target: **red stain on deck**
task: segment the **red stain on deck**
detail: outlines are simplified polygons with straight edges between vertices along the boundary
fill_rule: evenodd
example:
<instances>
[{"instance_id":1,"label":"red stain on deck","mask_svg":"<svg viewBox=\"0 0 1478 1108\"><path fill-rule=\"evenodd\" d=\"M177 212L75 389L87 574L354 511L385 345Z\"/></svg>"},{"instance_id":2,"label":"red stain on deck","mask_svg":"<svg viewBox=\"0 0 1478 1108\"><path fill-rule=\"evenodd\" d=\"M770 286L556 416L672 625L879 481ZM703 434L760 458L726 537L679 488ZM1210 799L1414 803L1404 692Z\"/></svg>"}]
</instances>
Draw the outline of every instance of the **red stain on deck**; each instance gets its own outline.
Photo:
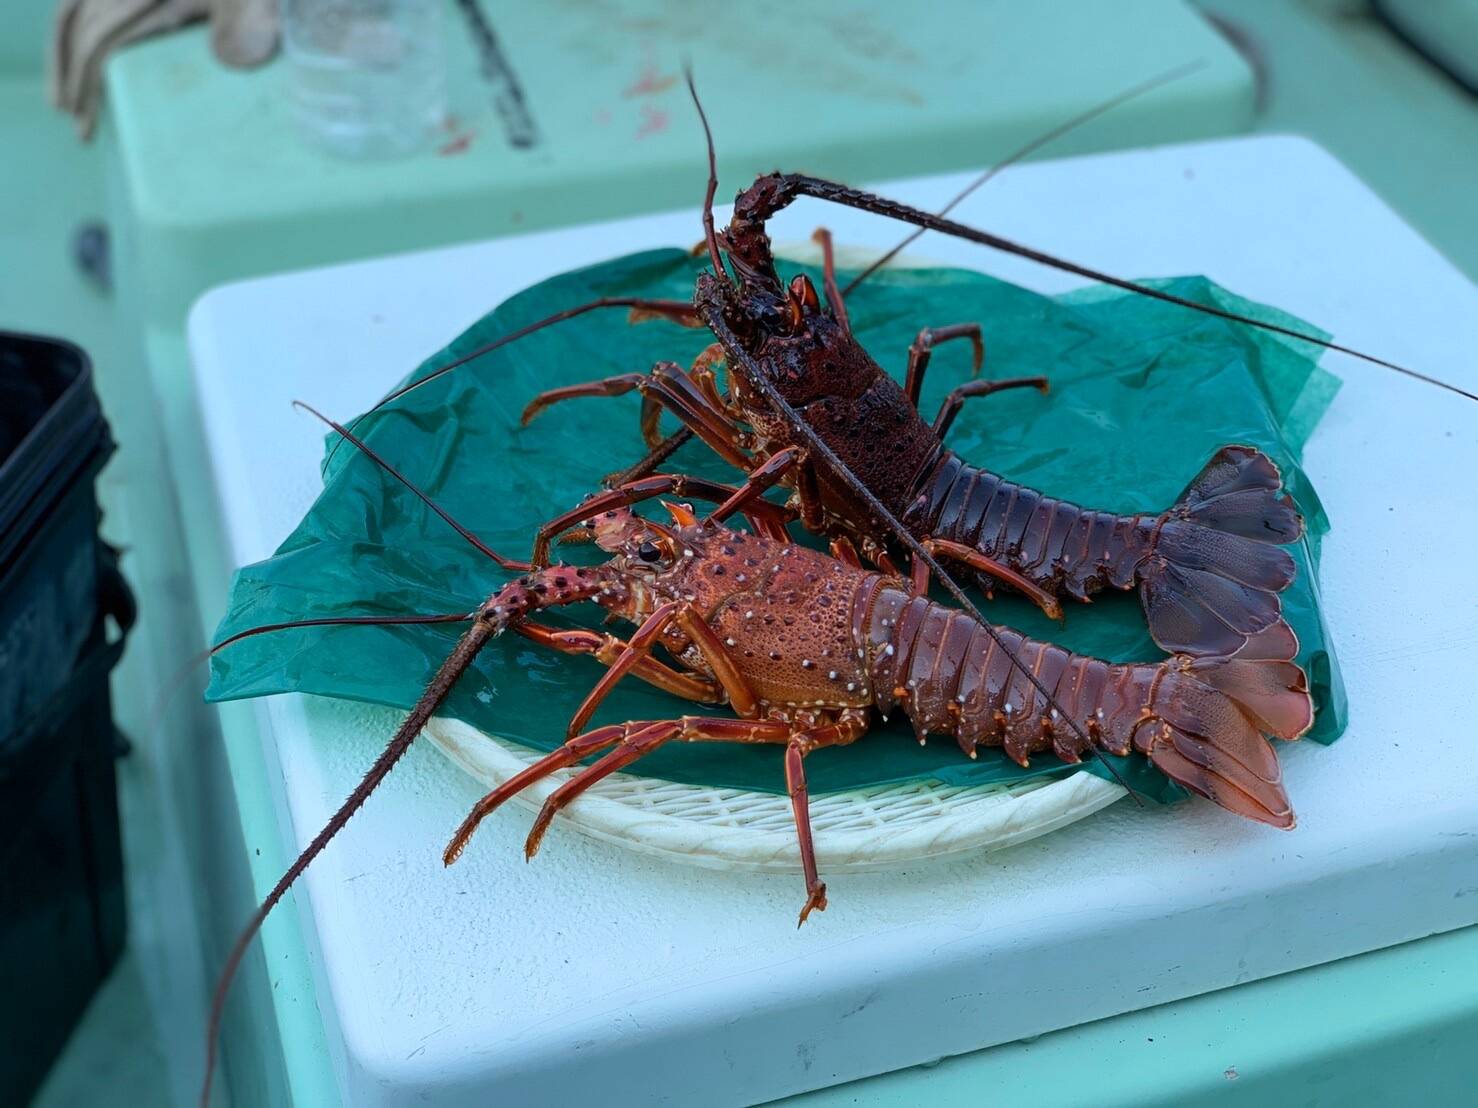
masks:
<instances>
[{"instance_id":1,"label":"red stain on deck","mask_svg":"<svg viewBox=\"0 0 1478 1108\"><path fill-rule=\"evenodd\" d=\"M641 113L642 117L641 125L634 136L639 140L653 134L659 133L667 129L670 119L667 112L652 105L644 105Z\"/></svg>"},{"instance_id":2,"label":"red stain on deck","mask_svg":"<svg viewBox=\"0 0 1478 1108\"><path fill-rule=\"evenodd\" d=\"M461 154L468 149L476 133L475 131L469 131L458 135L440 147L437 152L439 156L451 156Z\"/></svg>"},{"instance_id":3,"label":"red stain on deck","mask_svg":"<svg viewBox=\"0 0 1478 1108\"><path fill-rule=\"evenodd\" d=\"M637 81L624 90L622 95L628 98L659 93L673 86L677 80L676 75L660 76L655 65L648 64L644 68Z\"/></svg>"}]
</instances>

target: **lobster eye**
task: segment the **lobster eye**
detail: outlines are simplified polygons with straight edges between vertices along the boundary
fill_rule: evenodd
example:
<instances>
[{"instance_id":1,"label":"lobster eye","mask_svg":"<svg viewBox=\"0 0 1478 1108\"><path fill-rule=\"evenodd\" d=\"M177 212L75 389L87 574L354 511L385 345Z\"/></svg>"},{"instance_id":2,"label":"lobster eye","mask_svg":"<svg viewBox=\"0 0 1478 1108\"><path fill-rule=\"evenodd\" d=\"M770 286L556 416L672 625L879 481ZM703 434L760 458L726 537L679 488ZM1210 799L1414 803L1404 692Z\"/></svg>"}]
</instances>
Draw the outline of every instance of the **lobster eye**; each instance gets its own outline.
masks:
<instances>
[{"instance_id":1,"label":"lobster eye","mask_svg":"<svg viewBox=\"0 0 1478 1108\"><path fill-rule=\"evenodd\" d=\"M649 541L645 541L639 547L637 553L639 559L648 563L655 563L661 560L662 553L659 547L655 544Z\"/></svg>"},{"instance_id":2,"label":"lobster eye","mask_svg":"<svg viewBox=\"0 0 1478 1108\"><path fill-rule=\"evenodd\" d=\"M798 274L792 280L789 286L789 298L794 302L806 310L813 311L819 308L819 298L813 283L803 274Z\"/></svg>"}]
</instances>

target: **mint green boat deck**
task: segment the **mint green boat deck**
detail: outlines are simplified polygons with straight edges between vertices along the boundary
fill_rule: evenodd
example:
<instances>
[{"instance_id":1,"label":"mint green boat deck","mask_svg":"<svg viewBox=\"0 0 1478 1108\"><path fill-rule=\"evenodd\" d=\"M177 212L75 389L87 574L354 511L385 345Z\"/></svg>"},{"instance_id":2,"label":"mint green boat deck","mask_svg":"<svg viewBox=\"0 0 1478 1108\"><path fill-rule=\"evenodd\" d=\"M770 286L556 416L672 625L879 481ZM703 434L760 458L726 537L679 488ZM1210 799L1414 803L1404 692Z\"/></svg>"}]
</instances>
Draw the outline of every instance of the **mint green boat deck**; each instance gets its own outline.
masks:
<instances>
[{"instance_id":1,"label":"mint green boat deck","mask_svg":"<svg viewBox=\"0 0 1478 1108\"><path fill-rule=\"evenodd\" d=\"M100 993L36 1104L193 1103L207 993L225 945L251 905L286 866L275 837L249 705L205 710L190 683L160 718L155 706L181 663L201 648L224 598L225 563L210 526L191 517L211 499L186 372L183 320L191 301L212 284L268 272L694 203L696 130L678 93L623 98L614 57L633 84L663 56L635 20L603 35L575 6L491 13L540 109L548 154L518 162L507 155L464 54L454 58L454 138L469 136L465 149L373 167L327 161L305 150L290 131L277 68L242 76L210 64L199 29L131 48L109 66L109 105L97 142L84 147L44 101L41 70L47 4L23 4L0 21L0 327L64 335L92 353L104 404L123 448L102 479L106 536L128 549L127 570L147 602L129 656L114 678L118 716L138 752L119 766L131 911L130 953ZM842 62L816 80L847 91L815 94L793 72L821 61L798 49L716 48L724 23L663 8L691 49L717 134L724 190L758 171L791 165L860 182L982 164L1123 88L1196 57L1208 63L1199 73L1100 120L1044 153L1064 154L1250 131L1301 132L1327 147L1469 275L1478 277L1478 105L1349 0L1212 0L1109 6L1058 0L1027 12L996 4L981 17L991 34L949 36L924 66L884 56L874 68ZM1478 929L1469 929L792 1099L793 1104L1203 1104L1463 1103L1478 1086ZM220 1104L336 1104L297 921L284 903L236 985ZM105 219L113 235L116 293L99 292L69 259L70 235L84 219ZM787 28L787 43L847 34L858 52L908 38L896 15L844 24L810 13ZM788 130L747 124L739 94L794 84L805 120ZM609 118L591 119L559 65L573 55L613 82ZM942 104L923 135L906 131L910 96ZM1235 52L1201 13L1229 27L1254 63ZM941 27L965 18L963 2L930 17ZM748 25L765 42L779 9ZM207 865L222 856L239 859L233 873Z\"/></svg>"}]
</instances>

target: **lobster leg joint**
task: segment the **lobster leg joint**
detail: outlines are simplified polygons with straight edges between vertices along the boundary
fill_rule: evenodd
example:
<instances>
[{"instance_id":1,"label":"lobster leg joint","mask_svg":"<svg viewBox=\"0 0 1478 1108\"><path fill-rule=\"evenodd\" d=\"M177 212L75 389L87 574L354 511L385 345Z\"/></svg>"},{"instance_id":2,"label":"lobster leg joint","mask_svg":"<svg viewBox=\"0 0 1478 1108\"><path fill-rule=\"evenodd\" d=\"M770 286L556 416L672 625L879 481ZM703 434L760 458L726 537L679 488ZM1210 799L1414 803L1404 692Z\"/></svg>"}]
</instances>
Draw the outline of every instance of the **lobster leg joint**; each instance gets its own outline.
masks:
<instances>
[{"instance_id":1,"label":"lobster leg joint","mask_svg":"<svg viewBox=\"0 0 1478 1108\"><path fill-rule=\"evenodd\" d=\"M867 715L865 711L850 709L842 712L835 723L797 733L788 742L785 757L787 788L791 801L807 891L807 899L799 915L797 926L801 926L813 910L826 910L826 887L819 877L809 813L809 797L804 771L804 758L808 753L825 746L848 745L867 731Z\"/></svg>"},{"instance_id":2,"label":"lobster leg joint","mask_svg":"<svg viewBox=\"0 0 1478 1108\"><path fill-rule=\"evenodd\" d=\"M966 399L988 395L1011 388L1032 387L1045 394L1050 389L1047 377L1036 376L989 381L975 380L957 387L950 392L941 404L933 425L934 432L942 441Z\"/></svg>"},{"instance_id":3,"label":"lobster leg joint","mask_svg":"<svg viewBox=\"0 0 1478 1108\"><path fill-rule=\"evenodd\" d=\"M931 359L933 348L942 342L960 338L968 338L972 345L972 376L979 373L983 365L985 354L981 326L977 323L965 323L939 328L923 328L909 348L905 385L905 390L913 406L917 407L921 393L924 374Z\"/></svg>"}]
</instances>

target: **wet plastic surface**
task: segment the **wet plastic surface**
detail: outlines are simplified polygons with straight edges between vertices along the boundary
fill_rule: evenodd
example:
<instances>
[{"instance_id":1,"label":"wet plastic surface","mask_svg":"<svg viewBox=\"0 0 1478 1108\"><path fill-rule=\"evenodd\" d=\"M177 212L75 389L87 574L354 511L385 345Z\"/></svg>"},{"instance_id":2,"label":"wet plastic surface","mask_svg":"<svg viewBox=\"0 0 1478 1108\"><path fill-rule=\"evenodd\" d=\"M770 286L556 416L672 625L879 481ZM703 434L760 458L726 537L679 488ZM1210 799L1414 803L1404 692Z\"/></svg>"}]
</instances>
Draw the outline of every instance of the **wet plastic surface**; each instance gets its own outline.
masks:
<instances>
[{"instance_id":1,"label":"wet plastic surface","mask_svg":"<svg viewBox=\"0 0 1478 1108\"><path fill-rule=\"evenodd\" d=\"M1336 380L1287 343L1127 294L1045 297L974 272L933 269L892 271L868 281L849 302L859 338L891 372L899 373L918 326L977 319L985 322L988 377L1046 373L1054 384L1050 397L1023 389L968 403L949 439L964 457L1081 504L1125 511L1164 509L1218 447L1229 442L1252 443L1274 456L1308 521L1310 539L1295 550L1300 574L1283 598L1321 709L1313 738L1331 742L1343 728L1343 695L1317 609L1316 545L1328 522L1297 462L1299 448L1337 387ZM628 326L621 311L591 314L527 338L408 395L356 427L368 443L498 551L521 557L537 522L580 500L607 473L640 456L636 396L560 404L523 430L517 420L524 402L541 388L643 368L660 359L691 361L711 336L664 323ZM319 616L460 612L469 610L504 578L393 479L348 446L327 453L325 493L274 558L239 573L220 636L267 623ZM235 644L214 659L213 700L299 690L407 708L460 632L452 628L333 628L284 631ZM449 703L449 712L491 732L549 750L595 676L592 667L508 637L488 647ZM699 262L673 250L626 257L542 283L511 299L418 369L413 378L515 327L599 295L687 296ZM904 725L882 726L844 755L814 758L813 788L823 792L926 776L957 783L982 783L1064 770L1049 757L1023 770L994 751L971 763L951 743L915 744ZM1114 594L1068 608L1066 625L1053 624L1020 598L1000 595L984 609L991 619L1114 661L1158 658L1134 594ZM772 750L696 745L666 748L642 760L641 773L675 780L774 791L783 787ZM629 681L600 711L600 719L663 718L688 707ZM935 355L921 405L928 414L968 370L968 346L961 344ZM664 467L733 481L735 474L700 446L690 446ZM1197 277L1172 282L1178 293L1277 317ZM1135 757L1121 767L1145 794L1171 800L1178 790ZM593 555L568 547L561 553L577 561Z\"/></svg>"}]
</instances>

